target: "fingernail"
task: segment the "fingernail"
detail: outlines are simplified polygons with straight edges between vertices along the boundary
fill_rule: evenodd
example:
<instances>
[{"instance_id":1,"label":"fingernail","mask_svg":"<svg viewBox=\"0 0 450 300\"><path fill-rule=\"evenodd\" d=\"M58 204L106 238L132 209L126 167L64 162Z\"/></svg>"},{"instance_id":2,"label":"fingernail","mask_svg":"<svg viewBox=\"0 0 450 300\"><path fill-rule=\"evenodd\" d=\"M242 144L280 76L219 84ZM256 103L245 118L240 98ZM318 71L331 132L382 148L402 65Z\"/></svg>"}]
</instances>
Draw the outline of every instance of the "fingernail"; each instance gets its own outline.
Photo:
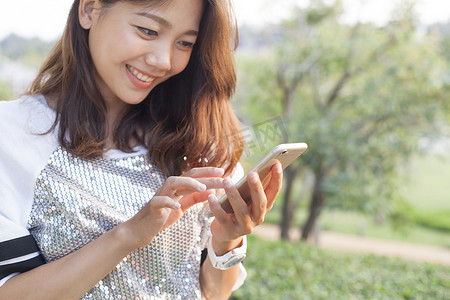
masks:
<instances>
[{"instance_id":1,"label":"fingernail","mask_svg":"<svg viewBox=\"0 0 450 300\"><path fill-rule=\"evenodd\" d=\"M174 208L176 209L180 209L181 208L181 204L177 202L174 203Z\"/></svg>"},{"instance_id":2,"label":"fingernail","mask_svg":"<svg viewBox=\"0 0 450 300\"><path fill-rule=\"evenodd\" d=\"M224 181L224 187L227 189L231 188L233 184L231 180L228 178L227 177Z\"/></svg>"},{"instance_id":3,"label":"fingernail","mask_svg":"<svg viewBox=\"0 0 450 300\"><path fill-rule=\"evenodd\" d=\"M279 173L281 173L283 171L282 168L281 164L279 162L276 166L276 167L275 171Z\"/></svg>"},{"instance_id":4,"label":"fingernail","mask_svg":"<svg viewBox=\"0 0 450 300\"><path fill-rule=\"evenodd\" d=\"M199 184L197 188L199 191L206 191L206 187L207 189L206 185L202 184Z\"/></svg>"},{"instance_id":5,"label":"fingernail","mask_svg":"<svg viewBox=\"0 0 450 300\"><path fill-rule=\"evenodd\" d=\"M225 172L226 171L222 168L216 168L215 171L215 173L219 175L220 176L222 176Z\"/></svg>"},{"instance_id":6,"label":"fingernail","mask_svg":"<svg viewBox=\"0 0 450 300\"><path fill-rule=\"evenodd\" d=\"M208 197L209 201L212 202L217 202L218 201L217 197L213 194L210 194Z\"/></svg>"},{"instance_id":7,"label":"fingernail","mask_svg":"<svg viewBox=\"0 0 450 300\"><path fill-rule=\"evenodd\" d=\"M257 183L258 179L258 175L255 173L250 173L248 176L248 178L249 182L255 184L253 183Z\"/></svg>"}]
</instances>

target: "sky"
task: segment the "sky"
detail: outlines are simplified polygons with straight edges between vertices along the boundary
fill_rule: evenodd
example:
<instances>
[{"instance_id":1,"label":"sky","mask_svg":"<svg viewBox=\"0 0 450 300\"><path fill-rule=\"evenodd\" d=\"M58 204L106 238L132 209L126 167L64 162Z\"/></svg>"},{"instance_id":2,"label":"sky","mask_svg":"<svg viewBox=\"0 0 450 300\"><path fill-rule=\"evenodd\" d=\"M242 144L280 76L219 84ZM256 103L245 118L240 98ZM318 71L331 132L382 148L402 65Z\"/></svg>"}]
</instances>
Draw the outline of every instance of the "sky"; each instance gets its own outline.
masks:
<instances>
[{"instance_id":1,"label":"sky","mask_svg":"<svg viewBox=\"0 0 450 300\"><path fill-rule=\"evenodd\" d=\"M45 40L53 40L59 37L63 30L68 13L73 0L16 0L12 1L2 0L0 4L0 40L12 32L25 37L39 37ZM239 24L248 24L256 26L269 23L274 23L281 18L289 16L291 5L297 3L304 6L310 1L307 0L233 0L237 18ZM389 17L396 0L344 0L348 12L343 21L352 22L357 20L374 22L382 25ZM417 11L422 24L430 24L438 22L446 22L450 20L450 0L417 0Z\"/></svg>"}]
</instances>

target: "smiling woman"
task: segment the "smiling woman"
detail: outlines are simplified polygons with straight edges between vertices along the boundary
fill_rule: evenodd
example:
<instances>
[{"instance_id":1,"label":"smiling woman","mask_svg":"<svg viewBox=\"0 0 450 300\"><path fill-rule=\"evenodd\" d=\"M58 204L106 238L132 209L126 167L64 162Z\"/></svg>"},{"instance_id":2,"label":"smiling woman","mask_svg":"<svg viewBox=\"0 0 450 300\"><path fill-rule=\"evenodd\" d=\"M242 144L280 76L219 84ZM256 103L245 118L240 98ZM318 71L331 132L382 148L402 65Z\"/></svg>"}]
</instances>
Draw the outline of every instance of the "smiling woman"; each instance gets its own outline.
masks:
<instances>
[{"instance_id":1,"label":"smiling woman","mask_svg":"<svg viewBox=\"0 0 450 300\"><path fill-rule=\"evenodd\" d=\"M99 8L95 7L96 3L88 3L84 8L80 9L80 21L83 28L90 31L89 38L90 53L95 64L98 75L101 79L100 91L106 103L108 111L114 111L117 115L125 104L138 104L147 96L154 87L184 70L189 62L193 46L196 41L202 15L203 5L201 1L176 1L170 4L170 11L165 6L155 7L150 6L150 11L144 10L140 7L126 2L119 2L102 14ZM121 43L122 47L112 47L117 41Z\"/></svg>"},{"instance_id":2,"label":"smiling woman","mask_svg":"<svg viewBox=\"0 0 450 300\"><path fill-rule=\"evenodd\" d=\"M144 7L120 1L111 8L107 6L103 12L97 7L98 1L81 1L79 9L68 17L72 30L67 30L32 86L31 93L48 95L51 101L52 93L65 93L65 89L79 88L54 104L58 114L59 140L71 153L88 158L95 157L114 146L128 152L137 144L146 144L157 165L161 161L173 161L170 165L162 164L158 166L168 174L178 174L190 166L199 166L197 160L200 155L211 158L210 163L224 166L229 156L227 150L212 155L210 136L229 136L238 129L235 118L228 118L223 114L217 114L211 119L210 111L203 109L212 101L218 101L232 114L228 101L221 102L231 96L235 85L235 76L228 42L214 38L213 28L218 32L223 31L225 36L230 36L229 24L223 11L214 12L206 7L202 23L208 22L199 38L192 33L199 31L202 10L201 1L196 1L198 6L176 0L167 5L146 3ZM54 59L67 52L63 42L67 40L77 40L78 47L73 50L78 62L67 55L67 62L61 61L83 75L78 78L72 73L63 74L67 79L51 72ZM134 115L143 115L142 108L150 105L157 114L152 115L152 119L126 117ZM196 91L185 84L187 78L198 77L193 83L198 86L203 94L195 95ZM203 128L204 136L186 126L186 122L194 122L196 129ZM88 51L96 68L92 72L88 57L81 59ZM69 115L81 109L78 116L83 116L83 120L77 120ZM217 140L217 149L226 149L223 140ZM183 136L186 141L173 145L177 136ZM130 122L145 122L137 126L123 124L126 120ZM67 86L54 84L58 81L72 83ZM89 83L95 81L98 85L87 90ZM167 143L171 144L167 151L161 151ZM219 73L215 65L224 66ZM239 150L237 138L234 148ZM87 92L89 97L77 94ZM56 80L43 80L47 76ZM164 101L151 99L163 97ZM161 139L161 135L168 135L166 139ZM232 159L231 168L237 162ZM219 132L228 128L232 131ZM203 70L198 69L199 64L203 66ZM192 105L194 100L200 105ZM80 101L87 102L80 106ZM148 143L149 138L155 142ZM213 14L220 18L214 19ZM197 42L196 48L191 47Z\"/></svg>"},{"instance_id":3,"label":"smiling woman","mask_svg":"<svg viewBox=\"0 0 450 300\"><path fill-rule=\"evenodd\" d=\"M250 183L251 204L246 203L232 183L243 173L239 161L243 147L239 124L229 102L237 83L232 55L237 32L228 0L74 0L64 32L40 70L27 95L17 100L0 103L0 232L0 299L130 299L225 299L242 284L247 274L241 263L246 251L246 235L261 223L281 188L282 172L279 164L273 165L271 181L264 188L258 177ZM215 189L224 189L235 213L225 213L214 194ZM208 218L208 205L215 217Z\"/></svg>"}]
</instances>

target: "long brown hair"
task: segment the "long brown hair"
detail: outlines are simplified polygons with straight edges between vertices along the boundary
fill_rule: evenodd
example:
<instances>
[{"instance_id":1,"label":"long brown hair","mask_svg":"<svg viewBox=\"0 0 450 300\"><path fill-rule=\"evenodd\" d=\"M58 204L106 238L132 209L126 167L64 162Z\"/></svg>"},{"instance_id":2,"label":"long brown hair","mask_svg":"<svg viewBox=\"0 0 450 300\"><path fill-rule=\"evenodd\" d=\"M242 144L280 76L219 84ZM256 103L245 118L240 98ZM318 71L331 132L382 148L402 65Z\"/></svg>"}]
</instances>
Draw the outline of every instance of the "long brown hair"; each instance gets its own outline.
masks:
<instances>
[{"instance_id":1,"label":"long brown hair","mask_svg":"<svg viewBox=\"0 0 450 300\"><path fill-rule=\"evenodd\" d=\"M124 152L132 152L131 141L135 141L147 147L151 159L168 175L176 175L192 167L201 166L218 166L225 167L228 173L236 165L243 151L243 140L240 131L240 125L230 105L230 99L235 90L236 80L233 57L233 51L237 45L237 30L233 21L231 6L228 0L205 0L199 34L188 64L184 71L155 87L141 104L131 106L116 125L113 135L115 146ZM106 123L106 106L94 80L94 69L88 46L88 32L79 25L78 18L79 0L75 0L69 14L65 31L39 72L29 91L30 94L40 94L57 100L56 108L57 117L50 131L58 128L59 144L72 154L87 159L99 157L104 154L107 134ZM160 5L168 1L132 0L101 0L102 4L107 6L119 1Z\"/></svg>"}]
</instances>

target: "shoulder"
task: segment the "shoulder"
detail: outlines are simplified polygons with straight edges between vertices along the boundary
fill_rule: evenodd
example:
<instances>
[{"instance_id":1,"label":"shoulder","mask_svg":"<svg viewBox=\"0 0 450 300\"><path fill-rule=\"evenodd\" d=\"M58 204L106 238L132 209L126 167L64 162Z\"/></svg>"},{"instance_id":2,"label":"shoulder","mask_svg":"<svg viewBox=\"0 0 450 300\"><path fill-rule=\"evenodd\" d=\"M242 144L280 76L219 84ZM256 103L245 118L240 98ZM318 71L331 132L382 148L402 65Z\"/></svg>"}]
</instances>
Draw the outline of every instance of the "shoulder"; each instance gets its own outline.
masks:
<instances>
[{"instance_id":1,"label":"shoulder","mask_svg":"<svg viewBox=\"0 0 450 300\"><path fill-rule=\"evenodd\" d=\"M45 163L49 156L57 146L57 140L54 132L47 134L53 123L55 118L55 112L48 107L43 96L38 95L36 96L25 96L19 99L10 101L0 101L0 178L7 177L11 177L11 173L15 174L20 170L28 173L36 166L40 166L43 160ZM5 183L0 181L0 195Z\"/></svg>"},{"instance_id":2,"label":"shoulder","mask_svg":"<svg viewBox=\"0 0 450 300\"><path fill-rule=\"evenodd\" d=\"M9 101L0 101L0 126L2 130L15 130L26 129L30 130L37 129L44 129L44 126L51 125L55 117L55 113L48 106L45 99L42 95L36 95L34 96L24 96L18 99Z\"/></svg>"},{"instance_id":3,"label":"shoulder","mask_svg":"<svg viewBox=\"0 0 450 300\"><path fill-rule=\"evenodd\" d=\"M43 96L38 95L36 96L24 96L16 100L8 101L0 101L0 133L0 152L3 157L7 157L8 152L13 154L19 149L26 149L38 147L40 142L45 142L45 138L41 137L51 128L56 116L55 112L48 107Z\"/></svg>"},{"instance_id":4,"label":"shoulder","mask_svg":"<svg viewBox=\"0 0 450 300\"><path fill-rule=\"evenodd\" d=\"M11 101L0 101L0 179L6 172L17 171L20 166L25 170L39 164L44 160L46 161L51 153L57 146L57 141L55 133L45 134L51 127L54 121L55 116L55 112L48 107L44 97L39 95L35 96L25 96L19 99Z\"/></svg>"},{"instance_id":5,"label":"shoulder","mask_svg":"<svg viewBox=\"0 0 450 300\"><path fill-rule=\"evenodd\" d=\"M0 241L29 234L25 228L29 211L32 203L34 184L41 169L45 166L50 155L58 147L57 140L53 133L42 135L51 128L53 115L42 96L28 96L12 101L0 101L0 218Z\"/></svg>"},{"instance_id":6,"label":"shoulder","mask_svg":"<svg viewBox=\"0 0 450 300\"><path fill-rule=\"evenodd\" d=\"M0 218L0 286L13 275L27 270L43 263L33 239L26 228L29 213L32 206L34 185L39 172L45 165L51 154L57 146L57 140L53 133L44 135L51 127L55 118L55 114L47 105L44 96L25 96L19 99L10 101L0 101Z\"/></svg>"}]
</instances>

